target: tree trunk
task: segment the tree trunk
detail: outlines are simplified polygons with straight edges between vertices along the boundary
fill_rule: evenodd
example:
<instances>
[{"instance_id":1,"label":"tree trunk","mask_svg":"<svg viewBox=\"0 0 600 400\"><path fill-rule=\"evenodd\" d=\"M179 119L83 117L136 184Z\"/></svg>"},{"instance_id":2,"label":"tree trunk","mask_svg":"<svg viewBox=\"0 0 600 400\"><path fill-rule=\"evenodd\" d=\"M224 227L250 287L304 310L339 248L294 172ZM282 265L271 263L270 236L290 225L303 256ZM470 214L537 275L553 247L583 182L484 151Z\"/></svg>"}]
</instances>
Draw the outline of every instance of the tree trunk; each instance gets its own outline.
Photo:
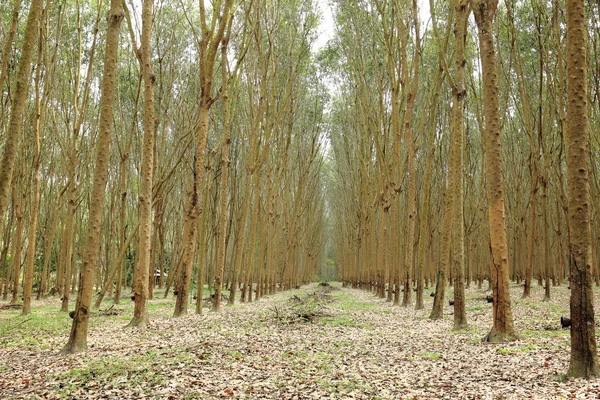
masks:
<instances>
[{"instance_id":1,"label":"tree trunk","mask_svg":"<svg viewBox=\"0 0 600 400\"><path fill-rule=\"evenodd\" d=\"M21 252L23 229L23 219L22 204L17 193L17 188L15 184L12 191L13 205L16 222L16 228L11 260L12 293L11 304L17 304L18 300L18 293L20 277L21 256L22 250Z\"/></svg>"},{"instance_id":2,"label":"tree trunk","mask_svg":"<svg viewBox=\"0 0 600 400\"><path fill-rule=\"evenodd\" d=\"M208 184L206 184L207 180L205 180L205 185L203 191L203 201L202 205L203 209L200 217L198 230L199 230L198 244L199 248L198 253L197 283L196 306L196 314L201 315L203 314L203 293L204 279L205 265L207 261L207 239L206 235L207 219L207 215L208 213L207 208L209 188Z\"/></svg>"},{"instance_id":3,"label":"tree trunk","mask_svg":"<svg viewBox=\"0 0 600 400\"><path fill-rule=\"evenodd\" d=\"M234 305L236 300L235 299L240 275L243 256L246 250L246 236L248 225L248 216L252 194L252 184L253 173L252 169L247 168L246 180L245 182L244 197L242 205L240 220L240 226L238 229L238 242L237 244L238 250L235 257L234 264L231 290L229 298L229 305Z\"/></svg>"},{"instance_id":4,"label":"tree trunk","mask_svg":"<svg viewBox=\"0 0 600 400\"><path fill-rule=\"evenodd\" d=\"M13 8L10 28L9 28L6 36L1 58L0 61L0 91L4 91L4 84L6 80L7 73L9 61L11 54L12 44L17 31L17 26L21 3L21 0L15 0L13 3Z\"/></svg>"},{"instance_id":5,"label":"tree trunk","mask_svg":"<svg viewBox=\"0 0 600 400\"><path fill-rule=\"evenodd\" d=\"M3 220L8 204L10 190L12 183L16 152L22 126L31 68L31 63L34 46L38 31L38 26L42 9L43 0L32 0L30 7L24 34L16 80L16 88L14 94L10 116L9 124L6 134L3 157L0 166L0 220ZM18 12L19 2L15 3Z\"/></svg>"},{"instance_id":6,"label":"tree trunk","mask_svg":"<svg viewBox=\"0 0 600 400\"><path fill-rule=\"evenodd\" d=\"M187 313L189 290L191 280L192 268L195 252L197 229L197 221L200 213L199 196L204 174L204 167L205 153L209 129L209 111L215 100L212 96L213 72L217 52L227 26L231 17L232 0L225 0L223 5L219 2L214 4L213 18L209 29L206 20L202 21L204 28L200 45L200 83L201 87L198 132L198 139L195 152L193 184L191 189L189 207L186 214L184 224L184 231L183 253L180 267L181 276L178 285L178 290L174 316L179 316ZM206 14L204 0L200 4L202 17L205 18Z\"/></svg>"},{"instance_id":7,"label":"tree trunk","mask_svg":"<svg viewBox=\"0 0 600 400\"><path fill-rule=\"evenodd\" d=\"M568 376L590 378L600 375L596 345L591 266L591 253L592 249L590 220L591 216L590 206L589 165L588 107L587 82L587 25L585 15L585 2L581 0L566 0L567 19L567 109L566 132L568 200L569 250L569 260L571 295L570 301L571 323L571 355Z\"/></svg>"},{"instance_id":8,"label":"tree trunk","mask_svg":"<svg viewBox=\"0 0 600 400\"><path fill-rule=\"evenodd\" d=\"M31 299L33 288L33 281L35 258L37 225L39 212L40 198L40 176L39 172L40 166L40 124L42 113L40 94L41 88L42 44L41 39L38 44L38 63L35 76L35 113L33 139L34 144L33 163L31 173L31 181L32 185L30 218L28 244L28 248L26 257L24 281L23 286L23 302L22 315L27 315L31 313Z\"/></svg>"},{"instance_id":9,"label":"tree trunk","mask_svg":"<svg viewBox=\"0 0 600 400\"><path fill-rule=\"evenodd\" d=\"M121 244L118 254L114 262L106 280L104 286L98 295L94 305L94 308L98 309L100 306L103 299L110 287L112 287L114 281L120 271L124 261L127 250L132 240L135 236L139 227L139 223L131 232L129 236L123 244ZM119 304L116 301L115 304Z\"/></svg>"},{"instance_id":10,"label":"tree trunk","mask_svg":"<svg viewBox=\"0 0 600 400\"><path fill-rule=\"evenodd\" d=\"M152 214L154 159L155 124L154 107L154 94L155 78L152 68L152 61L150 44L153 19L153 0L144 0L142 10L141 56L140 60L144 85L143 124L144 133L141 172L141 186L139 198L140 221L139 236L137 251L136 278L134 285L134 315L128 326L146 326L148 322L148 313L147 304L149 293L149 277L152 269L151 264Z\"/></svg>"},{"instance_id":11,"label":"tree trunk","mask_svg":"<svg viewBox=\"0 0 600 400\"><path fill-rule=\"evenodd\" d=\"M221 174L219 212L219 219L217 255L215 287L215 293L212 310L216 312L220 311L221 305L221 297L224 275L227 251L227 210L229 166L230 162L229 157L231 123L229 106L228 87L227 46L229 40L228 35L223 40L221 47L221 56L222 82L221 93L223 112L223 132L221 154Z\"/></svg>"},{"instance_id":12,"label":"tree trunk","mask_svg":"<svg viewBox=\"0 0 600 400\"><path fill-rule=\"evenodd\" d=\"M452 175L450 179L451 184L453 216L452 225L452 257L454 292L454 321L453 330L467 329L467 321L465 309L464 276L465 257L464 236L464 188L463 161L464 139L464 105L466 93L465 82L465 48L467 32L467 23L470 12L468 0L456 0L455 7L456 16L455 31L455 78L452 92L453 96L451 123L451 145L453 149L450 162L452 165L449 170Z\"/></svg>"},{"instance_id":13,"label":"tree trunk","mask_svg":"<svg viewBox=\"0 0 600 400\"><path fill-rule=\"evenodd\" d=\"M176 303L174 313L175 317L187 314L187 310L189 301L189 287L191 282L192 266L195 254L195 250L197 230L197 223L200 205L199 203L200 189L203 180L205 151L208 134L208 123L209 109L206 105L200 107L199 128L199 140L196 149L193 183L190 195L190 201L186 214L184 223L183 244L183 253L177 273L176 288L177 288L176 299Z\"/></svg>"},{"instance_id":14,"label":"tree trunk","mask_svg":"<svg viewBox=\"0 0 600 400\"><path fill-rule=\"evenodd\" d=\"M91 308L92 294L99 248L99 242L106 185L108 174L109 151L111 139L111 127L113 120L113 102L116 78L116 71L118 54L119 32L120 25L124 15L121 0L111 0L111 5L108 15L108 19L103 78L100 103L99 129L96 152L96 159L93 183L90 201L89 218L85 245L83 251L81 276L70 336L68 342L62 351L64 353L72 353L87 350L87 333Z\"/></svg>"},{"instance_id":15,"label":"tree trunk","mask_svg":"<svg viewBox=\"0 0 600 400\"><path fill-rule=\"evenodd\" d=\"M480 45L480 54L482 70L484 109L484 133L488 207L492 261L491 272L493 295L493 327L486 339L491 342L499 342L513 340L517 338L513 323L509 289L509 273L507 239L505 221L504 188L504 182L502 170L502 149L497 80L496 61L492 23L497 6L497 0L470 0L476 20Z\"/></svg>"},{"instance_id":16,"label":"tree trunk","mask_svg":"<svg viewBox=\"0 0 600 400\"><path fill-rule=\"evenodd\" d=\"M535 237L536 214L537 192L537 174L535 171L536 166L532 165L532 170L531 174L532 180L531 184L532 188L530 194L529 204L530 208L529 213L529 232L527 238L527 256L524 288L522 298L530 297L531 293L531 284L533 277L533 263L535 243L534 241Z\"/></svg>"}]
</instances>

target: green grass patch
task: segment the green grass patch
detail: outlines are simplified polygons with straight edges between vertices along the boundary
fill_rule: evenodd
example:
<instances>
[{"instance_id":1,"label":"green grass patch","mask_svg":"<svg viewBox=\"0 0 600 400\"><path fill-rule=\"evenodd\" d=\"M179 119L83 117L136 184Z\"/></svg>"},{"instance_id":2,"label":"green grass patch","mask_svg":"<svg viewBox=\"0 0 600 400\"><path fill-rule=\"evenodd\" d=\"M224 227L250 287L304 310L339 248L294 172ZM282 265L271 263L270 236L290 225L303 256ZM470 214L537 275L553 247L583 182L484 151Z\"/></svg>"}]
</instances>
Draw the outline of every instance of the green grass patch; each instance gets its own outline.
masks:
<instances>
[{"instance_id":1,"label":"green grass patch","mask_svg":"<svg viewBox=\"0 0 600 400\"><path fill-rule=\"evenodd\" d=\"M56 310L50 312L46 309L40 309L27 316L17 316L0 319L0 347L18 347L47 349L49 345L45 342L49 339L59 336L67 336L71 326L71 320L68 313L62 313Z\"/></svg>"},{"instance_id":2,"label":"green grass patch","mask_svg":"<svg viewBox=\"0 0 600 400\"><path fill-rule=\"evenodd\" d=\"M497 348L497 353L501 355L504 355L520 353L526 353L535 351L539 348L536 345L529 343L516 347L501 347Z\"/></svg>"},{"instance_id":3,"label":"green grass patch","mask_svg":"<svg viewBox=\"0 0 600 400\"><path fill-rule=\"evenodd\" d=\"M67 385L57 388L57 391L62 395L69 395L78 389L87 387L94 388L100 385L109 384L116 388L123 387L129 387L143 384L148 387L151 392L151 387L165 385L169 378L157 370L162 361L160 355L153 353L149 353L141 357L126 358L118 356L108 356L95 359L85 359L87 366L76 368L58 375L62 382L68 382Z\"/></svg>"},{"instance_id":4,"label":"green grass patch","mask_svg":"<svg viewBox=\"0 0 600 400\"><path fill-rule=\"evenodd\" d=\"M354 346L355 342L349 339L341 339L343 340L335 341L333 342L333 346L337 348L343 348L350 347Z\"/></svg>"},{"instance_id":5,"label":"green grass patch","mask_svg":"<svg viewBox=\"0 0 600 400\"><path fill-rule=\"evenodd\" d=\"M342 315L337 317L323 317L321 321L323 325L337 327L341 326L348 327L365 327L368 325L355 321L352 317Z\"/></svg>"},{"instance_id":6,"label":"green grass patch","mask_svg":"<svg viewBox=\"0 0 600 400\"><path fill-rule=\"evenodd\" d=\"M497 353L501 355L506 355L510 353L512 353L511 349L506 348L502 347L498 347L500 348L497 348Z\"/></svg>"},{"instance_id":7,"label":"green grass patch","mask_svg":"<svg viewBox=\"0 0 600 400\"><path fill-rule=\"evenodd\" d=\"M372 302L362 301L358 300L351 294L345 291L341 290L342 291L334 291L330 293L331 297L337 300L336 307L342 310L353 311L367 311L375 309L378 306Z\"/></svg>"},{"instance_id":8,"label":"green grass patch","mask_svg":"<svg viewBox=\"0 0 600 400\"><path fill-rule=\"evenodd\" d=\"M551 311L559 313L567 313L569 312L568 308L564 308L566 307L551 304L547 304L547 308Z\"/></svg>"},{"instance_id":9,"label":"green grass patch","mask_svg":"<svg viewBox=\"0 0 600 400\"><path fill-rule=\"evenodd\" d=\"M563 373L564 374L558 374L552 377L552 380L557 381L555 382L563 383L567 382L568 378L568 376L567 375Z\"/></svg>"},{"instance_id":10,"label":"green grass patch","mask_svg":"<svg viewBox=\"0 0 600 400\"><path fill-rule=\"evenodd\" d=\"M437 352L422 352L418 355L424 358L432 359L433 360L437 360L441 358L442 356L442 354Z\"/></svg>"},{"instance_id":11,"label":"green grass patch","mask_svg":"<svg viewBox=\"0 0 600 400\"><path fill-rule=\"evenodd\" d=\"M356 390L364 394L368 394L374 391L373 387L367 383L353 378L350 379L335 380L319 379L316 381L317 385L333 394L344 395ZM368 397L374 399L376 397Z\"/></svg>"},{"instance_id":12,"label":"green grass patch","mask_svg":"<svg viewBox=\"0 0 600 400\"><path fill-rule=\"evenodd\" d=\"M532 352L537 350L537 346L533 344L529 343L528 343L518 347L517 351L520 352Z\"/></svg>"},{"instance_id":13,"label":"green grass patch","mask_svg":"<svg viewBox=\"0 0 600 400\"><path fill-rule=\"evenodd\" d=\"M544 330L546 329L534 330L527 329L520 332L523 337L538 338L559 338L570 339L570 331L567 329Z\"/></svg>"},{"instance_id":14,"label":"green grass patch","mask_svg":"<svg viewBox=\"0 0 600 400\"><path fill-rule=\"evenodd\" d=\"M174 301L171 299L164 299L164 301L161 297L160 301L149 301L148 306L148 310L151 311L168 311L172 312L174 309ZM195 305L195 300L193 304Z\"/></svg>"},{"instance_id":15,"label":"green grass patch","mask_svg":"<svg viewBox=\"0 0 600 400\"><path fill-rule=\"evenodd\" d=\"M238 361L243 359L243 357L242 353L236 350L226 350L226 353L229 358L234 361Z\"/></svg>"}]
</instances>

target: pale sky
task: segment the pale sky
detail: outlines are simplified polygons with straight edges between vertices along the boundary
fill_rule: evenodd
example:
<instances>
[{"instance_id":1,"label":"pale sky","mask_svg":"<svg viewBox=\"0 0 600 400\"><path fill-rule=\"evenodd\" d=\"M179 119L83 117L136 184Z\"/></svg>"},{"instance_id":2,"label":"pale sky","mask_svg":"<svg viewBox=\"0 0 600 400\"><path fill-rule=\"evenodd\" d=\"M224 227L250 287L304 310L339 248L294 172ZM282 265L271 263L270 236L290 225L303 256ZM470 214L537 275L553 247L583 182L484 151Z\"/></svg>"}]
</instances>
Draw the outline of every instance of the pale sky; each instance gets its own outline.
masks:
<instances>
[{"instance_id":1,"label":"pale sky","mask_svg":"<svg viewBox=\"0 0 600 400\"><path fill-rule=\"evenodd\" d=\"M313 50L318 50L325 46L328 40L334 36L334 30L335 30L333 14L332 13L332 9L329 4L330 0L318 0L319 6L322 12L322 17L319 29L319 35L313 46ZM421 22L423 24L428 24L430 18L429 9L429 0L417 0L419 7Z\"/></svg>"}]
</instances>

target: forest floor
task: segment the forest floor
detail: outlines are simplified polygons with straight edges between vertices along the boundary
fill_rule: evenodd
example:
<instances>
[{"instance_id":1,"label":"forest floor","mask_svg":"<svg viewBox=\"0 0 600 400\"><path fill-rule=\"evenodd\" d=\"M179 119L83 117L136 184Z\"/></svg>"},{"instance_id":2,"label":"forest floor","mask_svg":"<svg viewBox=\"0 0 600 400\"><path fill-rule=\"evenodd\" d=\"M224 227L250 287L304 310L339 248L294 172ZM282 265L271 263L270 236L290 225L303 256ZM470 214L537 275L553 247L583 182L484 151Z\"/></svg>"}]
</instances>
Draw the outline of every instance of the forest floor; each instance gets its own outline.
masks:
<instances>
[{"instance_id":1,"label":"forest floor","mask_svg":"<svg viewBox=\"0 0 600 400\"><path fill-rule=\"evenodd\" d=\"M530 299L520 300L522 287L511 286L513 312L521 340L502 344L489 344L480 342L491 327L492 305L485 300L487 292L472 286L467 292L467 308L470 330L452 332L452 308L446 303L444 320L428 320L432 300L427 289L424 310L398 307L367 292L344 288L334 282L332 291L316 284L266 297L257 302L226 307L219 314L206 311L203 316L193 314L193 305L188 316L171 318L174 302L157 293L149 305L151 321L148 329L124 328L132 314L132 304L114 306L118 315L94 315L89 332L87 353L66 356L58 354L68 338L71 320L67 314L58 312L60 305L58 298L34 303L32 316L21 317L18 310L2 310L7 302L0 302L0 399L58 398L79 399L424 399L513 399L600 398L600 382L565 378L569 357L569 330L560 328L559 318L568 315L568 291L565 286L552 288L552 301L543 303L543 289L535 286ZM111 307L107 299L101 308Z\"/></svg>"}]
</instances>

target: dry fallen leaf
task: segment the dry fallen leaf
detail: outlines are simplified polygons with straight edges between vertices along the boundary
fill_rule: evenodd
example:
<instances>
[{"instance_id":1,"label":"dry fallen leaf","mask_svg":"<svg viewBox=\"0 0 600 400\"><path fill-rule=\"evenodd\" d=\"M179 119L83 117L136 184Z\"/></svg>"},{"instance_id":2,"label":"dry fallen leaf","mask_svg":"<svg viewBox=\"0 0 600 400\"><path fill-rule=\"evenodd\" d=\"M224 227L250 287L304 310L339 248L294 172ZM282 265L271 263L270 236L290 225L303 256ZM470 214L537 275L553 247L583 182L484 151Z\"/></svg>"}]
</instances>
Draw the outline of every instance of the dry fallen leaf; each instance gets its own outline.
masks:
<instances>
[{"instance_id":1,"label":"dry fallen leaf","mask_svg":"<svg viewBox=\"0 0 600 400\"><path fill-rule=\"evenodd\" d=\"M501 344L486 344L479 341L491 328L491 305L485 301L486 292L473 287L467 290L467 312L470 330L453 333L451 316L437 322L427 319L432 299L426 295L426 309L417 311L410 307L397 307L367 292L345 288L329 295L336 300L323 306L327 316L315 319L312 323L280 321L273 317L273 307L283 310L291 297L314 293L316 284L299 290L281 293L244 305L224 308L223 312L171 318L172 300L153 300L150 304L169 305L152 311L150 328L143 330L123 329L124 322L113 317L100 325L92 325L88 337L89 351L83 355L67 356L57 354L67 336L41 339L30 347L6 346L0 352L0 398L27 399L31 398L134 399L142 398L257 399L517 399L596 398L600 393L600 382L575 379L564 381L569 359L569 330L560 330L559 317L568 314L568 290L564 287L553 288L551 302L542 302L543 292L535 286L531 299L520 299L521 288L514 285L511 292L516 326L522 340Z\"/></svg>"}]
</instances>

